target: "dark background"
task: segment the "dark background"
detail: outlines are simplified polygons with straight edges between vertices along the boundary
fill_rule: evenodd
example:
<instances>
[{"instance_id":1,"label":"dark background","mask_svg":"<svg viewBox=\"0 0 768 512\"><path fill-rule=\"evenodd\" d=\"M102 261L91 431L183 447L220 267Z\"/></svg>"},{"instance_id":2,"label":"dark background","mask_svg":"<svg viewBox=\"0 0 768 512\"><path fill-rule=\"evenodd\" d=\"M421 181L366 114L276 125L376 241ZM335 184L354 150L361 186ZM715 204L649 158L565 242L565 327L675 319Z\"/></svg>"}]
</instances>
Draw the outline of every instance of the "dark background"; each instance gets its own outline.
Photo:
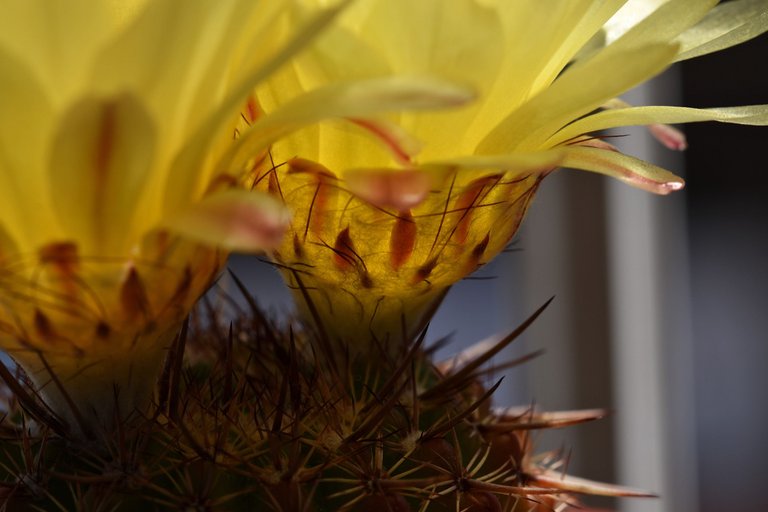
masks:
<instances>
[{"instance_id":1,"label":"dark background","mask_svg":"<svg viewBox=\"0 0 768 512\"><path fill-rule=\"evenodd\" d=\"M686 128L690 146L687 152L687 189L694 325L697 431L700 500L702 512L723 511L762 512L768 510L766 482L768 475L768 239L768 129L707 123L691 125ZM724 52L685 62L682 67L684 104L698 107L768 103L768 37L764 36Z\"/></svg>"}]
</instances>

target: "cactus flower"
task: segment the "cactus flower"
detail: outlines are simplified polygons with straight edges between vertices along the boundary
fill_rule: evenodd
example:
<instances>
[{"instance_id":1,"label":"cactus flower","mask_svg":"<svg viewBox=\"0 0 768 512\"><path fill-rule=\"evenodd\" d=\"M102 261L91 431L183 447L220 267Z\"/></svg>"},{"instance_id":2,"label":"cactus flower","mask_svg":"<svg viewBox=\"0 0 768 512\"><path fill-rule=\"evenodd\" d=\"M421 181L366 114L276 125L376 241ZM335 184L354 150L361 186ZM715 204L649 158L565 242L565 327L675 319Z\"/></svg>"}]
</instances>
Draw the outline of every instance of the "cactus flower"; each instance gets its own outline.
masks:
<instances>
[{"instance_id":1,"label":"cactus flower","mask_svg":"<svg viewBox=\"0 0 768 512\"><path fill-rule=\"evenodd\" d=\"M264 196L237 189L237 176L230 167L222 170L215 165L232 141L245 86L267 65L280 39L265 21L279 13L276 5L257 10L248 1L186 2L182 10L176 1L110 2L21 0L4 2L0 26L0 232L0 345L23 367L53 411L74 430L95 431L147 405L164 354L185 315L216 276L230 249L260 249L278 241L287 217L283 209ZM264 53L245 53L254 45L263 45Z\"/></svg>"},{"instance_id":2,"label":"cactus flower","mask_svg":"<svg viewBox=\"0 0 768 512\"><path fill-rule=\"evenodd\" d=\"M333 19L340 7L314 10L311 18L295 26L285 22L291 1L209 0L162 0L95 2L84 0L8 0L0 18L0 330L0 344L29 375L43 400L68 426L85 435L147 406L162 360L184 317L217 275L229 250L257 251L278 243L288 218L285 208L271 197L244 188L243 173L265 156L269 143L285 133L338 111L343 115L368 115L395 108L429 108L468 100L467 90L434 81L377 80L373 99L352 84L328 85L264 116L252 96L252 88L303 47Z\"/></svg>"},{"instance_id":3,"label":"cactus flower","mask_svg":"<svg viewBox=\"0 0 768 512\"><path fill-rule=\"evenodd\" d=\"M602 129L645 124L668 146L682 150L685 137L667 124L711 120L747 124L767 124L768 107L759 106L700 110L680 107L631 106L615 98L661 72L675 61L731 46L765 31L766 2L731 2L715 8L716 1L673 0L661 2L619 1L570 0L552 1L457 0L448 7L440 0L360 0L342 14L338 23L258 90L258 98L267 112L305 91L336 81L402 74L425 74L473 86L478 100L455 110L333 120L303 130L276 143L255 178L256 186L283 200L293 212L290 231L274 255L303 312L325 334L353 346L357 343L399 346L422 327L450 286L497 255L515 234L542 179L556 168L567 167L605 174L651 192L663 194L683 188L683 180L657 166L622 153L599 136ZM305 0L304 7L324 3L319 0ZM305 15L300 8L293 13L298 21Z\"/></svg>"}]
</instances>

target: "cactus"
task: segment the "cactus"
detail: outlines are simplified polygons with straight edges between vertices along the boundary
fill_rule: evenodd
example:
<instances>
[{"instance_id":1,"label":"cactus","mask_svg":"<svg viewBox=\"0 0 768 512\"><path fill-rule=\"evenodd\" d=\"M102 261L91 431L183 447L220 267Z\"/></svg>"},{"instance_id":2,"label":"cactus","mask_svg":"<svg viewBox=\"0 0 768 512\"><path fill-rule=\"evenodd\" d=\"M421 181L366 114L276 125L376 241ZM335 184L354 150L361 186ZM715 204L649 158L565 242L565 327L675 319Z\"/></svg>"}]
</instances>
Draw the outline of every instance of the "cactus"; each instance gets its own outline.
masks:
<instances>
[{"instance_id":1,"label":"cactus","mask_svg":"<svg viewBox=\"0 0 768 512\"><path fill-rule=\"evenodd\" d=\"M533 454L531 435L537 429L556 428L601 418L603 410L545 414L528 408L500 410L491 407L491 396L497 385L484 386L491 369L483 365L512 341L544 310L543 306L515 331L472 357L432 364L431 349L423 347L423 331L394 356L388 352L355 357L326 345L330 342L293 326L277 327L247 295L249 307L229 321L213 308L189 321L175 339L155 393L154 405L144 417L122 419L115 430L97 432L90 441L70 434L53 418L22 373L1 369L13 395L6 394L0 473L5 510L52 510L109 511L149 510L404 511L408 510L533 511L559 510L574 501L568 490L641 495L641 491L572 483L559 472L557 454Z\"/></svg>"},{"instance_id":2,"label":"cactus","mask_svg":"<svg viewBox=\"0 0 768 512\"><path fill-rule=\"evenodd\" d=\"M599 134L604 129L640 124L674 150L686 146L683 135L665 124L708 120L768 125L768 105L727 108L634 107L614 98L673 63L737 44L764 32L765 3L670 0L651 12L620 9L622 1L561 0L542 10L539 1L456 0L452 10L439 1L226 0L165 0L104 2L9 0L0 21L0 344L19 366L0 365L4 402L0 433L0 492L4 510L245 510L308 511L361 510L550 511L577 505L574 493L644 496L648 493L567 477L558 454L535 454L532 432L598 419L603 411L559 412L492 408L489 361L541 314L546 304L503 340L440 363L424 344L428 320L451 285L494 257L512 239L541 181L559 166L594 171L663 195L684 186L672 173L619 152ZM280 326L265 315L237 277L233 279L248 306L224 313L204 302L197 313L189 314L222 267L229 251L267 252L295 292L301 319Z\"/></svg>"}]
</instances>

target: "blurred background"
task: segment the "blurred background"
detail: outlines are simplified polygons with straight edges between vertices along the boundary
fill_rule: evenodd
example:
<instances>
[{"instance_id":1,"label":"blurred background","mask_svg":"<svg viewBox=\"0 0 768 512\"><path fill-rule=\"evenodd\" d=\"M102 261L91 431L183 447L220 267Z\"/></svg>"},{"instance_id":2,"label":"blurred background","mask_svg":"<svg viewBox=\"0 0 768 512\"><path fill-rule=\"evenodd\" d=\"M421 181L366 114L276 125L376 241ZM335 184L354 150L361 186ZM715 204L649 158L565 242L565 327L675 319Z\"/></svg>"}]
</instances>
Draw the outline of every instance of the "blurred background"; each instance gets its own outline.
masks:
<instances>
[{"instance_id":1,"label":"blurred background","mask_svg":"<svg viewBox=\"0 0 768 512\"><path fill-rule=\"evenodd\" d=\"M685 126L690 148L683 154L666 150L642 129L621 130L614 141L625 151L670 169L687 178L687 189L671 196L657 197L587 173L561 171L546 180L512 249L454 288L431 325L432 341L452 333L452 342L442 352L446 357L483 338L510 331L553 294L554 303L505 357L510 358L543 348L545 355L509 372L495 401L500 404L534 404L545 409L608 408L613 414L602 421L550 433L538 440L541 449L563 449L570 457L568 471L579 476L648 489L661 495L658 500L591 500L593 505L626 512L765 512L768 508L765 482L768 477L768 292L768 198L767 129L707 123ZM703 107L768 103L768 38L764 37L733 49L687 62L625 97L630 103L683 105ZM289 310L289 300L275 272L264 264L253 266L250 259L238 258L232 261L238 273L257 272L258 297L276 312Z\"/></svg>"}]
</instances>

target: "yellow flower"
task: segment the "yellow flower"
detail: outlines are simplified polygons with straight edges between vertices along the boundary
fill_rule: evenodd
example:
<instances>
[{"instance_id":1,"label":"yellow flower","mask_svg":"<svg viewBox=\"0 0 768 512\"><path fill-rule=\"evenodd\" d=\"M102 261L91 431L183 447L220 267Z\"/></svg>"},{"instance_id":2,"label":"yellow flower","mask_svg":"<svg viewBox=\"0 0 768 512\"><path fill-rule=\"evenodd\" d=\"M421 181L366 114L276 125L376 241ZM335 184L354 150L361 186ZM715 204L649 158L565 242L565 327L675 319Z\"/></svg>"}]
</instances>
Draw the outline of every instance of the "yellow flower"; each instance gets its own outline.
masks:
<instances>
[{"instance_id":1,"label":"yellow flower","mask_svg":"<svg viewBox=\"0 0 768 512\"><path fill-rule=\"evenodd\" d=\"M659 124L711 120L750 124L768 123L766 106L698 110L679 107L632 107L614 98L664 70L674 61L730 46L767 30L766 24L754 21L766 17L766 2L735 2L714 8L716 1L631 2L620 12L624 0L563 0L455 0L359 0L341 16L339 23L259 90L258 97L267 112L298 94L334 81L385 76L392 74L429 75L473 86L479 100L464 107L445 111L345 119L310 127L272 146L271 159L256 174L256 185L282 199L294 212L290 233L274 255L302 309L328 336L350 342L398 343L422 328L450 285L493 258L513 237L542 178L557 167L570 167L605 174L650 191L663 194L682 188L684 182L666 170L621 153L599 138L599 130L620 126L649 125L669 146L685 146L680 133ZM303 6L322 4L322 0L305 0ZM298 8L294 19L301 20L305 13Z\"/></svg>"},{"instance_id":2,"label":"yellow flower","mask_svg":"<svg viewBox=\"0 0 768 512\"><path fill-rule=\"evenodd\" d=\"M251 94L254 87L312 39L332 20L340 8L314 9L305 23L293 24L287 14L290 0L162 0L93 2L89 0L7 0L0 19L0 344L26 371L40 389L43 398L67 425L84 433L147 406L164 355L186 314L220 271L228 250L258 250L276 244L284 230L288 214L273 198L243 188L242 174L262 159L270 143L287 132L330 115L373 115L400 107L425 108L468 100L467 91L438 82L375 80L362 90L351 83L318 89L264 116Z\"/></svg>"},{"instance_id":3,"label":"yellow flower","mask_svg":"<svg viewBox=\"0 0 768 512\"><path fill-rule=\"evenodd\" d=\"M147 404L163 356L185 315L217 274L227 255L222 249L256 249L276 242L287 216L261 195L239 193L231 188L238 176L215 166L232 141L236 118L255 75L262 74L287 37L269 23L283 5L278 2L259 3L258 10L250 1L187 1L118 2L17 0L4 2L0 26L0 321L0 344L27 372L55 412L72 428L94 429Z\"/></svg>"}]
</instances>

